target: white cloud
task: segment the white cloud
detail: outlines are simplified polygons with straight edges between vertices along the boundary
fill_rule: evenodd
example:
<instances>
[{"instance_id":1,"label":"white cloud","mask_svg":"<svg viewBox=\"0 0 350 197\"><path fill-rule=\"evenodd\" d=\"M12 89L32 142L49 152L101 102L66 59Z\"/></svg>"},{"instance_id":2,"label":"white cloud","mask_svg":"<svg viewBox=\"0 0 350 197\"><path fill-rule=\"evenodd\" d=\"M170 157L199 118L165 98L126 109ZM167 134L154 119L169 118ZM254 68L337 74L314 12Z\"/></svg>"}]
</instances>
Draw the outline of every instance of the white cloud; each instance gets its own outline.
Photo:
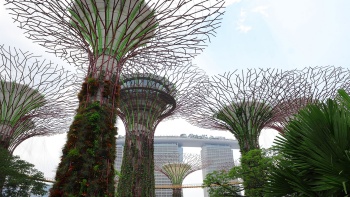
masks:
<instances>
[{"instance_id":1,"label":"white cloud","mask_svg":"<svg viewBox=\"0 0 350 197\"><path fill-rule=\"evenodd\" d=\"M237 27L236 29L241 32L245 33L249 32L252 28L252 26L249 26L245 24L246 19L247 15L247 11L245 9L241 8L240 12L240 16L237 23Z\"/></svg>"},{"instance_id":2,"label":"white cloud","mask_svg":"<svg viewBox=\"0 0 350 197\"><path fill-rule=\"evenodd\" d=\"M243 24L238 24L237 29L238 30L241 32L245 33L249 32L252 28L252 26L247 26Z\"/></svg>"},{"instance_id":3,"label":"white cloud","mask_svg":"<svg viewBox=\"0 0 350 197\"><path fill-rule=\"evenodd\" d=\"M270 6L262 5L260 6L258 6L252 9L252 12L259 13L264 16L267 17L270 15L268 14L267 10L269 7Z\"/></svg>"}]
</instances>

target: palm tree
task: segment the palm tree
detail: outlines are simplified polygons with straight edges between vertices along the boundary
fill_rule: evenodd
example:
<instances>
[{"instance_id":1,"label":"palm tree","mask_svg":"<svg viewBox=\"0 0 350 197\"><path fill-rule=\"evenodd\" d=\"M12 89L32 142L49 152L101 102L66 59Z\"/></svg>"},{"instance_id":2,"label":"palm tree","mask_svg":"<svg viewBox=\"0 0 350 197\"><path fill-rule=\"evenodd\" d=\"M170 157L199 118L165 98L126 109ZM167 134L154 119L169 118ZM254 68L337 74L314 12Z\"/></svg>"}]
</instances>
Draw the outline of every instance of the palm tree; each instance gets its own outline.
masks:
<instances>
[{"instance_id":1,"label":"palm tree","mask_svg":"<svg viewBox=\"0 0 350 197\"><path fill-rule=\"evenodd\" d=\"M272 168L267 189L267 193L271 196L349 196L350 192L350 113L350 96L340 89L338 98L333 100L330 99L323 103L309 105L298 113L295 118L286 126L285 135L277 140L277 149L280 153L281 157L277 162L276 166Z\"/></svg>"}]
</instances>

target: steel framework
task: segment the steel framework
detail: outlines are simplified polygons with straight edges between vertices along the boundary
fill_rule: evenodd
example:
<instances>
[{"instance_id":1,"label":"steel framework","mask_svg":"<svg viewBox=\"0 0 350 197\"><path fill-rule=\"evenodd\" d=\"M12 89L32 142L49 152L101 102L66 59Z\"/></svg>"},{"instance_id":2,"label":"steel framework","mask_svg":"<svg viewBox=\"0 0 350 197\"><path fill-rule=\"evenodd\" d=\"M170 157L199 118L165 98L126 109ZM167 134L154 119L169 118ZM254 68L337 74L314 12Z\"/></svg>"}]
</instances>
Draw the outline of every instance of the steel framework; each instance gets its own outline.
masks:
<instances>
[{"instance_id":1,"label":"steel framework","mask_svg":"<svg viewBox=\"0 0 350 197\"><path fill-rule=\"evenodd\" d=\"M202 160L199 154L195 154L183 153L185 154L160 155L156 155L154 159L158 162L155 162L155 170L161 172L169 178L173 185L181 186L184 179L190 174L195 171L200 170L208 166L210 162ZM182 187L172 187L173 193L173 197L182 197Z\"/></svg>"},{"instance_id":2,"label":"steel framework","mask_svg":"<svg viewBox=\"0 0 350 197\"><path fill-rule=\"evenodd\" d=\"M130 193L134 196L143 196L148 193L154 194L154 133L157 126L161 121L167 118L179 116L185 110L185 106L190 102L192 102L191 97L201 92L197 88L206 78L204 72L189 63L188 64L173 68L168 67L164 67L160 69L145 69L141 71L131 70L121 76L121 86L118 113L126 128L126 132L123 161L121 168L121 178L118 184L118 196L126 196Z\"/></svg>"},{"instance_id":3,"label":"steel framework","mask_svg":"<svg viewBox=\"0 0 350 197\"><path fill-rule=\"evenodd\" d=\"M0 68L1 72L0 77L0 146L6 149L12 154L17 146L25 140L32 137L50 135L61 133L68 129L67 124L72 118L77 102L75 102L75 93L71 91L74 86L76 76L50 62L44 60L40 60L40 57L27 52L23 52L19 49L9 47L7 50L3 45L0 48Z\"/></svg>"}]
</instances>

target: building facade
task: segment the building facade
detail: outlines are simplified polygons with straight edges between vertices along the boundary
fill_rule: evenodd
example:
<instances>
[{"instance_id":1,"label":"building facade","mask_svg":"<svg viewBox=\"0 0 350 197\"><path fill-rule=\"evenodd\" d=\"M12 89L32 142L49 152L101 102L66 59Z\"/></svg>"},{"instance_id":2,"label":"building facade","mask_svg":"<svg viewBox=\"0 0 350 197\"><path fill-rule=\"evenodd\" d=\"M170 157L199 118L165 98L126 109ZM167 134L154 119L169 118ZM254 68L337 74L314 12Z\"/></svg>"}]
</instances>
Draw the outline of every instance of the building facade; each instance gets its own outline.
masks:
<instances>
[{"instance_id":1,"label":"building facade","mask_svg":"<svg viewBox=\"0 0 350 197\"><path fill-rule=\"evenodd\" d=\"M202 174L203 178L205 178L207 174L217 170L228 170L234 166L234 162L233 153L231 147L228 145L215 145L207 144L203 146L202 145L201 154L202 159L210 161L210 166L207 167L202 170ZM204 188L204 197L209 197L209 194L206 188Z\"/></svg>"},{"instance_id":2,"label":"building facade","mask_svg":"<svg viewBox=\"0 0 350 197\"><path fill-rule=\"evenodd\" d=\"M225 137L217 137L202 135L200 136L191 134L189 135L183 134L179 136L155 136L154 141L154 155L183 155L183 147L201 147L201 157L205 160L209 161L211 165L207 168L203 169L202 172L204 178L208 172L209 173L215 170L219 170L225 167L229 166L234 163L232 149L239 149L238 144L236 140L228 139L223 138ZM121 168L123 151L125 141L124 136L118 136L117 141L117 156L115 166L119 172ZM159 172L155 172L155 185L171 185L171 181L163 174ZM172 189L156 189L156 197L172 197ZM204 195L208 197L208 193L204 189ZM179 158L180 161L183 158Z\"/></svg>"}]
</instances>

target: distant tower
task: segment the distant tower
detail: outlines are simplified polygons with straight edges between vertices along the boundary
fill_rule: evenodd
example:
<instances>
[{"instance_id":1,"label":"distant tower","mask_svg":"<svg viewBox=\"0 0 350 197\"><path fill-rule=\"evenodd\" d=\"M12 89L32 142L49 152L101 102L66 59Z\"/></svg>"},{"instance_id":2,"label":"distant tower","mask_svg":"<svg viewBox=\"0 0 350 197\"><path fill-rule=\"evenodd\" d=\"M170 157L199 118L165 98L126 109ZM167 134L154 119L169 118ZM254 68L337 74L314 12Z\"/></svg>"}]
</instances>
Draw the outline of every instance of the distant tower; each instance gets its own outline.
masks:
<instances>
[{"instance_id":1,"label":"distant tower","mask_svg":"<svg viewBox=\"0 0 350 197\"><path fill-rule=\"evenodd\" d=\"M155 170L160 172L164 174L171 180L173 187L173 197L181 197L182 195L182 188L181 188L183 180L191 173L206 167L208 164L207 162L203 162L200 156L201 155L184 153L183 155L159 155L154 159L157 161L155 166Z\"/></svg>"},{"instance_id":2,"label":"distant tower","mask_svg":"<svg viewBox=\"0 0 350 197\"><path fill-rule=\"evenodd\" d=\"M178 143L174 142L164 143L163 142L157 143L157 139L160 139L155 136L154 153L155 157L158 155L174 155L182 154L183 152L183 148L179 147ZM123 155L123 151L125 143L125 139L124 136L119 136L117 142L117 151L116 168L119 172L121 171L121 167ZM155 185L171 185L171 182L168 177L167 177L163 174L157 171L154 172L155 181ZM172 195L172 190L170 189L156 189L155 192L155 197L171 197ZM153 161L156 162L158 161Z\"/></svg>"},{"instance_id":3,"label":"distant tower","mask_svg":"<svg viewBox=\"0 0 350 197\"><path fill-rule=\"evenodd\" d=\"M228 170L232 168L234 165L234 160L233 156L232 147L228 145L218 145L204 144L206 145L202 146L201 153L201 157L205 160L209 160L211 161L210 165L206 168L205 167L202 171L203 180L206 176L206 175L214 171L224 170ZM206 188L204 188L204 195L205 197L209 197L209 195Z\"/></svg>"},{"instance_id":4,"label":"distant tower","mask_svg":"<svg viewBox=\"0 0 350 197\"><path fill-rule=\"evenodd\" d=\"M178 144L174 142L170 143L157 143L157 138L155 139L154 150L154 157L156 158L163 155L167 156L174 155L182 155L183 153L183 147ZM155 179L155 185L172 185L171 181L167 176L162 173L158 171L154 171ZM155 192L155 196L158 197L172 197L172 189L156 189ZM155 160L155 166L157 166L159 162L160 161Z\"/></svg>"},{"instance_id":5,"label":"distant tower","mask_svg":"<svg viewBox=\"0 0 350 197\"><path fill-rule=\"evenodd\" d=\"M23 52L15 48L6 50L0 45L0 68L1 72L0 79L0 146L12 153L18 145L28 138L39 136L50 135L62 132L68 129L67 123L72 117L75 108L74 101L75 94L67 92L67 88L73 88L75 77L57 66L54 66L51 62L39 61L37 57L27 52Z\"/></svg>"}]
</instances>

